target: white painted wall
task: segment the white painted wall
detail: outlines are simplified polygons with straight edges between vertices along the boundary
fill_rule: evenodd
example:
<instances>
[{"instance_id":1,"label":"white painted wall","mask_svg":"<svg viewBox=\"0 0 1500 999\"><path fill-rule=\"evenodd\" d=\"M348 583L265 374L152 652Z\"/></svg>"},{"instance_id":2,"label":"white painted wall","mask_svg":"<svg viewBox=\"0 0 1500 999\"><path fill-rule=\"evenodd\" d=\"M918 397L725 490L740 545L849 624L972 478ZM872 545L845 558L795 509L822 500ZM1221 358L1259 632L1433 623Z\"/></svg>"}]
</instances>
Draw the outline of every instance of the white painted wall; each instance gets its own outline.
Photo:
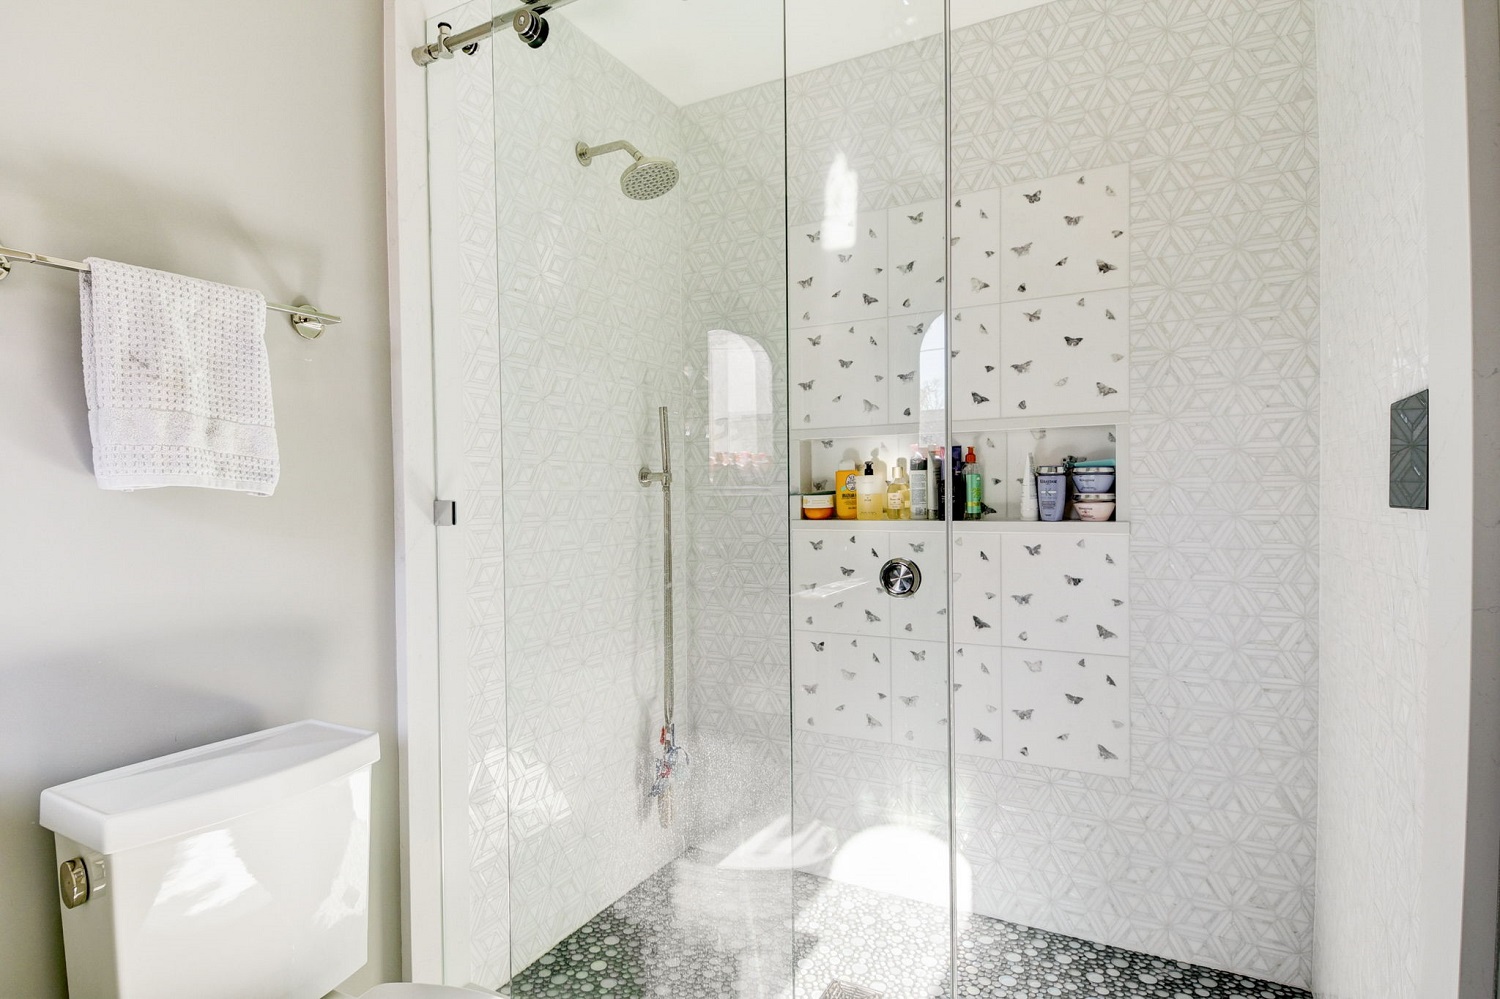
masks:
<instances>
[{"instance_id":1,"label":"white painted wall","mask_svg":"<svg viewBox=\"0 0 1500 999\"><path fill-rule=\"evenodd\" d=\"M0 289L0 858L0 995L47 999L66 994L50 835L36 825L37 793L46 786L139 759L309 716L381 731L384 751L375 779L371 961L354 986L399 976L389 393L381 134L381 9L378 3L269 1L249 5L168 0L126 5L90 0L62 5L14 2L0 7L0 64L15 87L0 106L0 241L62 256L99 255L258 288L280 301L301 294L347 320L318 343L303 342L277 317L267 330L284 472L271 500L187 489L105 494L92 483L79 361L76 281L68 274L20 265Z\"/></svg>"}]
</instances>

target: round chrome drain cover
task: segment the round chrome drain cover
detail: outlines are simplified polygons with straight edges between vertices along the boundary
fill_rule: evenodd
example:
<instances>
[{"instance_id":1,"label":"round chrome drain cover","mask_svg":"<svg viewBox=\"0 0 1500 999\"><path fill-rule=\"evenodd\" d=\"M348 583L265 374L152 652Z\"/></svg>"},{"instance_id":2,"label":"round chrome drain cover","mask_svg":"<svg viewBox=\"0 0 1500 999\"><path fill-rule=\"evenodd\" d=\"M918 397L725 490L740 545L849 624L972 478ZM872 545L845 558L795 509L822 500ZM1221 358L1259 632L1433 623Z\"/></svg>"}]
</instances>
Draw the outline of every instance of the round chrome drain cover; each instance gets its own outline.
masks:
<instances>
[{"instance_id":1,"label":"round chrome drain cover","mask_svg":"<svg viewBox=\"0 0 1500 999\"><path fill-rule=\"evenodd\" d=\"M881 568L878 577L880 585L884 592L893 597L907 597L913 595L921 586L921 573L919 568L913 561L903 558L888 560Z\"/></svg>"}]
</instances>

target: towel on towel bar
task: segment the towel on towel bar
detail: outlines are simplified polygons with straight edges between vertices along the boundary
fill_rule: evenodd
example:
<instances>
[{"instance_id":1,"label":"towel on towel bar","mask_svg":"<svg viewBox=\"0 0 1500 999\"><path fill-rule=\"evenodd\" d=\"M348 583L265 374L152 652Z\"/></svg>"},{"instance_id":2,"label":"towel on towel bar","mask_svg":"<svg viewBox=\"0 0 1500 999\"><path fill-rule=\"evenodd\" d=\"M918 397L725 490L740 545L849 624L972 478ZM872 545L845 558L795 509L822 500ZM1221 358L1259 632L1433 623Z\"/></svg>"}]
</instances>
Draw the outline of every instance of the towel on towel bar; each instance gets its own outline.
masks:
<instances>
[{"instance_id":1,"label":"towel on towel bar","mask_svg":"<svg viewBox=\"0 0 1500 999\"><path fill-rule=\"evenodd\" d=\"M91 257L80 277L83 369L96 480L104 490L129 490L168 486L200 486L270 496L280 476L269 368L264 338L266 307L261 293Z\"/></svg>"}]
</instances>

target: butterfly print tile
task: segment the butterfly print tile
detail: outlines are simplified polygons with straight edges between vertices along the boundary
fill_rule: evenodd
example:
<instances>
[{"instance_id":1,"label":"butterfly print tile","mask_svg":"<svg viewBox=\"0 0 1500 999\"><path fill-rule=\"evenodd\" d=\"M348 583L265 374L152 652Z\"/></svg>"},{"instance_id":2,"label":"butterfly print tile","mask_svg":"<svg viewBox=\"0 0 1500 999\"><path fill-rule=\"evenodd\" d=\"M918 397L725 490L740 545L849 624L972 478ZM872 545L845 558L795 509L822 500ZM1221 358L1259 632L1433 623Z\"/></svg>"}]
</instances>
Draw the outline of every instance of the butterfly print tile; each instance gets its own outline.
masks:
<instances>
[{"instance_id":1,"label":"butterfly print tile","mask_svg":"<svg viewBox=\"0 0 1500 999\"><path fill-rule=\"evenodd\" d=\"M1002 759L1002 744L1001 734L1006 723L1006 710L1003 700L1002 675L1002 650L994 646L964 644L955 646L953 661L953 681L961 687L955 699L954 720L958 752L963 755ZM977 729L991 737L991 741L986 742L975 739L972 732Z\"/></svg>"},{"instance_id":2,"label":"butterfly print tile","mask_svg":"<svg viewBox=\"0 0 1500 999\"><path fill-rule=\"evenodd\" d=\"M891 539L887 532L830 528L826 530L798 531L791 552L791 582L793 627L799 631L885 637L890 633L889 597L881 592L876 581L879 567L884 563Z\"/></svg>"},{"instance_id":3,"label":"butterfly print tile","mask_svg":"<svg viewBox=\"0 0 1500 999\"><path fill-rule=\"evenodd\" d=\"M1001 269L1000 190L993 189L956 197L952 208L950 257L952 272L952 300L955 311L976 305L999 303L1001 296Z\"/></svg>"},{"instance_id":4,"label":"butterfly print tile","mask_svg":"<svg viewBox=\"0 0 1500 999\"><path fill-rule=\"evenodd\" d=\"M891 640L892 742L921 749L946 750L948 741L947 718L947 658L945 642L916 642L897 638Z\"/></svg>"},{"instance_id":5,"label":"butterfly print tile","mask_svg":"<svg viewBox=\"0 0 1500 999\"><path fill-rule=\"evenodd\" d=\"M872 212L859 214L852 246L830 239L822 223L792 228L789 234L787 257L787 285L790 326L794 328L853 322L888 315L886 212ZM815 242L805 237L821 233Z\"/></svg>"},{"instance_id":6,"label":"butterfly print tile","mask_svg":"<svg viewBox=\"0 0 1500 999\"><path fill-rule=\"evenodd\" d=\"M1125 657L1076 654L1044 650L1003 650L1003 698L1006 711L1002 739L1003 759L1027 764L1125 778L1130 773L1129 666Z\"/></svg>"},{"instance_id":7,"label":"butterfly print tile","mask_svg":"<svg viewBox=\"0 0 1500 999\"><path fill-rule=\"evenodd\" d=\"M1028 403L1025 414L1034 416L1129 411L1129 290L1124 288L1024 302L1010 302L1001 307L1000 395L1008 404L1004 416L1022 415L1014 403L1024 398ZM1102 383L1118 389L1108 393L1100 392L1097 386ZM1039 322L1029 317L1040 312Z\"/></svg>"},{"instance_id":8,"label":"butterfly print tile","mask_svg":"<svg viewBox=\"0 0 1500 999\"><path fill-rule=\"evenodd\" d=\"M789 355L792 378L789 388L789 409L793 426L803 430L830 427L858 426L890 422L885 320L869 320L842 324L803 328L791 333Z\"/></svg>"},{"instance_id":9,"label":"butterfly print tile","mask_svg":"<svg viewBox=\"0 0 1500 999\"><path fill-rule=\"evenodd\" d=\"M889 403L888 415L880 423L916 423L924 419L941 421L943 414L941 405L944 398L946 335L945 325L940 311L895 315L887 323L886 341L888 345L886 390ZM924 402L930 407L925 411L921 408Z\"/></svg>"},{"instance_id":10,"label":"butterfly print tile","mask_svg":"<svg viewBox=\"0 0 1500 999\"><path fill-rule=\"evenodd\" d=\"M1000 305L955 307L952 325L952 348L958 352L951 367L953 416L954 420L995 419L1002 415L1002 382L1000 369L1002 350Z\"/></svg>"},{"instance_id":11,"label":"butterfly print tile","mask_svg":"<svg viewBox=\"0 0 1500 999\"><path fill-rule=\"evenodd\" d=\"M1001 190L1001 229L1004 245L1026 251L1000 253L1002 301L1025 301L1129 286L1130 192L1128 164L1010 186Z\"/></svg>"},{"instance_id":12,"label":"butterfly print tile","mask_svg":"<svg viewBox=\"0 0 1500 999\"><path fill-rule=\"evenodd\" d=\"M933 200L889 210L886 223L889 268L887 291L888 315L919 312L942 312L946 301L946 226L942 200Z\"/></svg>"},{"instance_id":13,"label":"butterfly print tile","mask_svg":"<svg viewBox=\"0 0 1500 999\"><path fill-rule=\"evenodd\" d=\"M792 647L793 710L796 726L809 731L879 742L891 742L890 640L883 638L826 633L801 633Z\"/></svg>"},{"instance_id":14,"label":"butterfly print tile","mask_svg":"<svg viewBox=\"0 0 1500 999\"><path fill-rule=\"evenodd\" d=\"M1001 536L954 527L955 544L952 549L954 602L953 609L955 639L961 643L978 645L998 645L1002 642L1004 604L1010 601L1001 595Z\"/></svg>"},{"instance_id":15,"label":"butterfly print tile","mask_svg":"<svg viewBox=\"0 0 1500 999\"><path fill-rule=\"evenodd\" d=\"M1128 537L1108 535L1071 535L1061 530L1044 534L1014 534L1001 537L1001 590L1006 594L1032 594L1031 599L1023 603L1012 600L1005 603L1002 636L1007 646L1036 650L1066 651L1081 654L1127 655L1129 650L1128 579ZM1042 545L1039 555L1030 555L1031 547ZM1017 637L1022 631L1028 636L1024 643Z\"/></svg>"}]
</instances>

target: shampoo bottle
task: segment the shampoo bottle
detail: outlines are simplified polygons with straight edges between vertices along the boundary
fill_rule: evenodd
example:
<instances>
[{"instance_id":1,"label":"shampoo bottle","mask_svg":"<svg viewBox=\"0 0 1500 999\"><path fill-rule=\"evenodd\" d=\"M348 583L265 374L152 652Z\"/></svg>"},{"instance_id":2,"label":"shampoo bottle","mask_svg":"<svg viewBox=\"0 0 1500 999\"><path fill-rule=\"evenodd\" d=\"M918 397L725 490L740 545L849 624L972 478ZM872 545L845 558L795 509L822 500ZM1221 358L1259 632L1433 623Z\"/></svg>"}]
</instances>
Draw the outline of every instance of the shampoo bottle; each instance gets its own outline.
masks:
<instances>
[{"instance_id":1,"label":"shampoo bottle","mask_svg":"<svg viewBox=\"0 0 1500 999\"><path fill-rule=\"evenodd\" d=\"M1039 514L1034 457L1034 453L1028 453L1027 466L1022 483L1022 488L1020 508L1020 520L1034 522L1039 520Z\"/></svg>"},{"instance_id":2,"label":"shampoo bottle","mask_svg":"<svg viewBox=\"0 0 1500 999\"><path fill-rule=\"evenodd\" d=\"M966 452L964 469L966 489L965 498L965 520L981 520L983 516L983 481L982 470L973 447L971 445Z\"/></svg>"},{"instance_id":3,"label":"shampoo bottle","mask_svg":"<svg viewBox=\"0 0 1500 999\"><path fill-rule=\"evenodd\" d=\"M878 476L872 462L866 462L863 474L857 477L857 507L859 520L877 520L885 518L886 483L882 477Z\"/></svg>"},{"instance_id":4,"label":"shampoo bottle","mask_svg":"<svg viewBox=\"0 0 1500 999\"><path fill-rule=\"evenodd\" d=\"M910 489L911 495L910 520L925 520L929 518L928 501L929 482L927 462L921 449L914 449L910 465Z\"/></svg>"},{"instance_id":5,"label":"shampoo bottle","mask_svg":"<svg viewBox=\"0 0 1500 999\"><path fill-rule=\"evenodd\" d=\"M858 515L857 510L857 487L858 473L854 461L845 461L837 469L835 483L835 500L836 518L841 519L856 519Z\"/></svg>"}]
</instances>

